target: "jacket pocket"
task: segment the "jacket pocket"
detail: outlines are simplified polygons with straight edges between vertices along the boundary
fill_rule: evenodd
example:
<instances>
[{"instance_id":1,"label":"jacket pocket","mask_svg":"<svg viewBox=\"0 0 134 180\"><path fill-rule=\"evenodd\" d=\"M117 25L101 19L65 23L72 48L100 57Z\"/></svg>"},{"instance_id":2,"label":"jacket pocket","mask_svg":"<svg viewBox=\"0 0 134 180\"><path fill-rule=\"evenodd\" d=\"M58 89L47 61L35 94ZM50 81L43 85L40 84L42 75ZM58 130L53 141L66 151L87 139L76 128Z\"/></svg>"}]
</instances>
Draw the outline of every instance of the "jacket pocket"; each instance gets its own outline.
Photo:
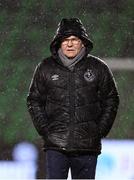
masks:
<instances>
[{"instance_id":1,"label":"jacket pocket","mask_svg":"<svg viewBox=\"0 0 134 180\"><path fill-rule=\"evenodd\" d=\"M100 134L99 127L95 120L91 120L93 121L89 121L88 124L88 129L89 135L90 137L94 137L95 139L95 137L100 138Z\"/></svg>"}]
</instances>

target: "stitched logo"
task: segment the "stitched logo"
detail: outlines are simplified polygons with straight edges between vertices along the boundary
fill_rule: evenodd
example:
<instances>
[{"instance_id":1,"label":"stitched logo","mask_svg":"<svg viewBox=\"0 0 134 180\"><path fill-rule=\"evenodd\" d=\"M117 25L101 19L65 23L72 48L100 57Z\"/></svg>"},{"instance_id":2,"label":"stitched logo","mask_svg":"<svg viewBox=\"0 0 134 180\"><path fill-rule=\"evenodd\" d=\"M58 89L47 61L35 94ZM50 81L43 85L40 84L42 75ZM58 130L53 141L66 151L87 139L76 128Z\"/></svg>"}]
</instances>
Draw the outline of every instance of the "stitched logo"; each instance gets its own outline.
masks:
<instances>
[{"instance_id":1,"label":"stitched logo","mask_svg":"<svg viewBox=\"0 0 134 180\"><path fill-rule=\"evenodd\" d=\"M89 82L93 80L94 79L94 75L92 71L93 70L88 69L87 70L84 74L84 79Z\"/></svg>"},{"instance_id":2,"label":"stitched logo","mask_svg":"<svg viewBox=\"0 0 134 180\"><path fill-rule=\"evenodd\" d=\"M54 81L59 79L59 75L55 74L52 76L51 75L51 79Z\"/></svg>"}]
</instances>

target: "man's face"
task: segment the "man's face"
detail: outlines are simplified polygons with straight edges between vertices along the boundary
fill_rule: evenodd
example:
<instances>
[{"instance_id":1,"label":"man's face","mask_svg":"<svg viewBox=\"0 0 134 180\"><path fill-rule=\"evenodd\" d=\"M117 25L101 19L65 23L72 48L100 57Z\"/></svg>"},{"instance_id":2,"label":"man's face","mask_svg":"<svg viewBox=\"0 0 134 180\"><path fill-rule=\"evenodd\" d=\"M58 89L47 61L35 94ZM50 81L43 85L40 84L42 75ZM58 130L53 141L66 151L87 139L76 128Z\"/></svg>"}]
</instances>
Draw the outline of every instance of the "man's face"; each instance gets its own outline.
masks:
<instances>
[{"instance_id":1,"label":"man's face","mask_svg":"<svg viewBox=\"0 0 134 180\"><path fill-rule=\"evenodd\" d=\"M69 58L74 58L80 51L83 46L84 48L84 46L81 40L77 37L72 35L73 36L70 36L64 39L63 40L61 43L61 49L64 55L68 57Z\"/></svg>"}]
</instances>

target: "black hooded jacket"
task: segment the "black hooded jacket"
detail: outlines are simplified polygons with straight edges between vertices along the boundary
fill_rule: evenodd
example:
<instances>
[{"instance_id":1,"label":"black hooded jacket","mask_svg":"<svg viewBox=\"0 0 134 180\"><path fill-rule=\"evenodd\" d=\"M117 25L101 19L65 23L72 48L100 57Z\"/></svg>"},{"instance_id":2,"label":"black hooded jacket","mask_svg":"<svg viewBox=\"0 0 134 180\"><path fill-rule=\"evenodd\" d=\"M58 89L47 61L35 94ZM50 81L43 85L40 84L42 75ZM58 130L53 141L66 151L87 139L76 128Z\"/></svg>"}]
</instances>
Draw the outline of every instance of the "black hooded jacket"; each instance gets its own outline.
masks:
<instances>
[{"instance_id":1,"label":"black hooded jacket","mask_svg":"<svg viewBox=\"0 0 134 180\"><path fill-rule=\"evenodd\" d=\"M50 46L52 56L45 59L37 66L31 83L27 101L28 109L31 115L35 127L44 140L44 149L53 149L68 152L87 152L100 154L101 150L101 139L107 135L111 128L115 119L119 102L119 98L115 82L112 74L107 65L103 61L96 57L89 55L88 54L93 47L93 45L87 34L85 29L79 19L74 18L72 19L63 19L59 25L57 32ZM74 35L80 38L83 42L86 48L86 54L75 66L73 71L71 71L62 64L58 57L57 52L60 46L61 40L69 36Z\"/></svg>"}]
</instances>

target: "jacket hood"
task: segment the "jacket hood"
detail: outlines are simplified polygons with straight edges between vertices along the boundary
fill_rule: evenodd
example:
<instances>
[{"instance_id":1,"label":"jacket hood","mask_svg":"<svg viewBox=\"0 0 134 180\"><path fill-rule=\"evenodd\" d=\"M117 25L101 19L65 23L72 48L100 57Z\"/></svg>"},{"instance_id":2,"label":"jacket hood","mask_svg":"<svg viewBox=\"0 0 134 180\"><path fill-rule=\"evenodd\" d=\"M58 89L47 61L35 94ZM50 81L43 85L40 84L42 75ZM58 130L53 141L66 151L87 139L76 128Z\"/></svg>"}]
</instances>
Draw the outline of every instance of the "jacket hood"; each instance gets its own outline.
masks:
<instances>
[{"instance_id":1,"label":"jacket hood","mask_svg":"<svg viewBox=\"0 0 134 180\"><path fill-rule=\"evenodd\" d=\"M63 39L72 35L76 36L81 39L83 43L86 48L86 54L87 54L91 51L93 47L93 43L89 38L85 28L84 27L80 19L76 18L72 18L68 19L63 18L59 24L58 23L58 27L55 35L50 45L50 50L53 56L57 56L57 52L60 47L60 45Z\"/></svg>"}]
</instances>

